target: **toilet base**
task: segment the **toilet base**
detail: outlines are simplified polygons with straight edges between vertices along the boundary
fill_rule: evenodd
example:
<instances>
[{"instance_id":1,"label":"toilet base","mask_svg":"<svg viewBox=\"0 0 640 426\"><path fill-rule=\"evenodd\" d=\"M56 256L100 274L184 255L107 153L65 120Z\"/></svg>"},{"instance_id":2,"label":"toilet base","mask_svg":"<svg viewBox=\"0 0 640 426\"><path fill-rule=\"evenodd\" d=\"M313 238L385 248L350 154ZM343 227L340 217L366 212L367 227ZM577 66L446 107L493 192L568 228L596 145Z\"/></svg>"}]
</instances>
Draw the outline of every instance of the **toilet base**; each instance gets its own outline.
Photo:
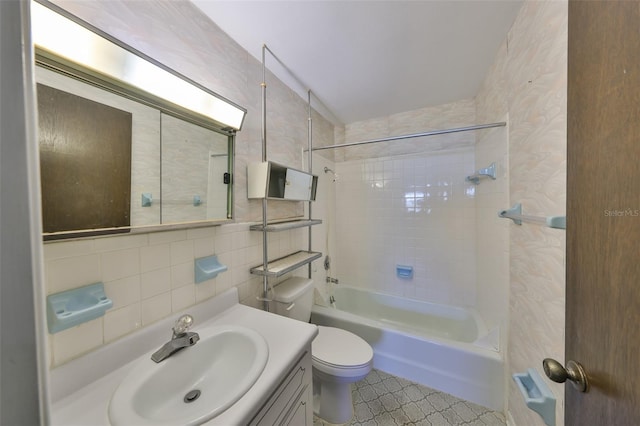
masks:
<instances>
[{"instance_id":1,"label":"toilet base","mask_svg":"<svg viewBox=\"0 0 640 426\"><path fill-rule=\"evenodd\" d=\"M336 424L341 424L349 422L353 416L353 408L351 382L335 381L337 382L319 379L314 373L313 382L313 392L314 414L328 422Z\"/></svg>"}]
</instances>

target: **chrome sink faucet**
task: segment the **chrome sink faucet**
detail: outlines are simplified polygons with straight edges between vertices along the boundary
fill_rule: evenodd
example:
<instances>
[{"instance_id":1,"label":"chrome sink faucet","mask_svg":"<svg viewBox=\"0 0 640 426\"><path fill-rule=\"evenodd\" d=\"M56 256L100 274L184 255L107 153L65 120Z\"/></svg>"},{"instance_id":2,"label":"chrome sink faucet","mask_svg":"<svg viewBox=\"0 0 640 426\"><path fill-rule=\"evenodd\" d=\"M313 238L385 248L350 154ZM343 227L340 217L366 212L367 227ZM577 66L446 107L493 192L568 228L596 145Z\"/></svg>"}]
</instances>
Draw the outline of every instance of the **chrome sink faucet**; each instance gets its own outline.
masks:
<instances>
[{"instance_id":1,"label":"chrome sink faucet","mask_svg":"<svg viewBox=\"0 0 640 426\"><path fill-rule=\"evenodd\" d=\"M151 358L154 362L158 363L168 358L177 352L187 347L195 345L200 340L198 333L186 331L193 325L193 317L189 315L182 315L176 322L172 330L172 339L166 343L158 350L152 354Z\"/></svg>"}]
</instances>

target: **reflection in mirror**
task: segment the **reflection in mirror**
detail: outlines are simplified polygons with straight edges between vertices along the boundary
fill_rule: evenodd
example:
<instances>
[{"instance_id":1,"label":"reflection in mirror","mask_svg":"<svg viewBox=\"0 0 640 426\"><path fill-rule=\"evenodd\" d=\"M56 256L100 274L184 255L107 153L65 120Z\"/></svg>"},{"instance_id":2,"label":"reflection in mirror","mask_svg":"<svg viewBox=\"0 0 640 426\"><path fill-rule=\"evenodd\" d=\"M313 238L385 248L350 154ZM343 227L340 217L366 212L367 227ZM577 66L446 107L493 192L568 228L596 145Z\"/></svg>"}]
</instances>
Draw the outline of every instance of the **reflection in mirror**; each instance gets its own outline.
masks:
<instances>
[{"instance_id":1,"label":"reflection in mirror","mask_svg":"<svg viewBox=\"0 0 640 426\"><path fill-rule=\"evenodd\" d=\"M43 232L56 232L103 227L130 227L132 114L121 110L38 83L37 88L42 198ZM106 205L110 208L92 208Z\"/></svg>"},{"instance_id":2,"label":"reflection in mirror","mask_svg":"<svg viewBox=\"0 0 640 426\"><path fill-rule=\"evenodd\" d=\"M227 186L224 175L229 173L228 166L228 137L210 130L162 113L161 119L162 145L162 177L161 222L166 223L198 221L224 218L227 214Z\"/></svg>"},{"instance_id":3,"label":"reflection in mirror","mask_svg":"<svg viewBox=\"0 0 640 426\"><path fill-rule=\"evenodd\" d=\"M78 231L126 226L136 227L156 225L160 224L160 205L156 204L142 209L141 200L141 193L160 194L160 111L143 104L39 66L35 68L38 85L38 97L39 129L44 230L46 234L67 231ZM69 138L62 140L62 135L45 131L42 124L46 117L58 121L57 127L61 127L61 117L54 112L47 112L40 109L45 100L41 95L42 87L56 90L102 106L126 112L131 115L130 164L130 223L126 225L103 222L89 224L82 218L92 211L99 212L109 211L110 199L101 204L87 203L84 212L74 212L66 209L72 202L83 204L87 193L91 194L92 188L99 188L116 178L118 174L111 171L94 177L99 179L99 183L91 185L88 181L92 167L86 167L83 173L80 168L90 162L101 168L101 160L108 158L84 144L85 139ZM66 226L62 228L48 223L49 209L55 205L66 218ZM58 164L48 161L52 156L67 157L69 165L63 168ZM57 147L67 148L77 146L73 154L66 155L59 148L55 149L53 141L57 141ZM64 181L51 181L50 175L64 177ZM52 199L51 194L67 192L67 196L57 196ZM87 119L100 124L100 116ZM67 130L68 135L77 125L71 124ZM67 121L74 123L74 117L69 117ZM99 132L94 132L93 137L99 136ZM78 190L85 187L83 194Z\"/></svg>"},{"instance_id":4,"label":"reflection in mirror","mask_svg":"<svg viewBox=\"0 0 640 426\"><path fill-rule=\"evenodd\" d=\"M240 129L247 111L207 90L61 11L64 16L34 2L33 25L36 54L36 78L38 89L43 209L45 239L57 239L154 228L168 223L174 227L199 226L232 218L232 201L233 145L236 131ZM49 41L60 38L67 32L53 27L59 24L72 25L75 38L65 45L78 45L80 38L87 37L100 64L87 65L84 57L76 59L71 51L57 52ZM133 74L127 69L144 70L144 88L127 79ZM189 97L169 98L174 95L164 90L168 87L180 87L180 94L190 93ZM147 83L156 79L151 76L161 76L162 85L156 93ZM54 18L45 24L42 16ZM56 46L65 46L59 39Z\"/></svg>"}]
</instances>

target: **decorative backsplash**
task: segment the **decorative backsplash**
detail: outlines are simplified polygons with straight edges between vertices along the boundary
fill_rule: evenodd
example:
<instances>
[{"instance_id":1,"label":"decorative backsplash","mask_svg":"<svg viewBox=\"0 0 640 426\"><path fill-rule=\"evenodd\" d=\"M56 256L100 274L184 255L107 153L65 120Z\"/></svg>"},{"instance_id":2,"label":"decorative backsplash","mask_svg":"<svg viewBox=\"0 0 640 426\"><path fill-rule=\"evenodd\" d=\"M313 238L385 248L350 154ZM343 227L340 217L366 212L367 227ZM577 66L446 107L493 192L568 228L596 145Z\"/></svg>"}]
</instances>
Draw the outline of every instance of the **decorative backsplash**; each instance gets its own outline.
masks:
<instances>
[{"instance_id":1,"label":"decorative backsplash","mask_svg":"<svg viewBox=\"0 0 640 426\"><path fill-rule=\"evenodd\" d=\"M188 307L221 293L232 287L238 287L241 303L258 307L255 297L259 294L260 278L249 275L249 268L261 262L262 234L249 231L249 224L235 224L215 227L49 243L44 246L47 294L57 293L97 282L104 282L104 292L114 305L101 317L50 335L52 366L56 366ZM214 254L228 270L214 278L195 284L194 260ZM298 230L277 232L270 243L275 256L280 256L291 250L303 236Z\"/></svg>"}]
</instances>

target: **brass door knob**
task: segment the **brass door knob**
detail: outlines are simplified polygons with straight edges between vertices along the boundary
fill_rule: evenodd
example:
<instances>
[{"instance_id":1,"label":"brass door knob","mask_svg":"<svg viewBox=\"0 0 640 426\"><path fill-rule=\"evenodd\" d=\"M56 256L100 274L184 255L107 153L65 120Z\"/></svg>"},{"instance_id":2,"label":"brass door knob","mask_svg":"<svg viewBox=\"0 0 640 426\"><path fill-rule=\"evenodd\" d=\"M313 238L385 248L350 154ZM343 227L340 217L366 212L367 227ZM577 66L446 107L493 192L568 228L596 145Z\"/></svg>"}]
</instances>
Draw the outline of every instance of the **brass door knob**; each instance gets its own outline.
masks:
<instances>
[{"instance_id":1,"label":"brass door knob","mask_svg":"<svg viewBox=\"0 0 640 426\"><path fill-rule=\"evenodd\" d=\"M563 383L567 380L571 381L572 385L581 392L588 392L589 388L589 384L587 376L584 369L581 364L572 360L568 360L566 369L556 360L549 358L543 359L543 369L548 378L557 383Z\"/></svg>"}]
</instances>

